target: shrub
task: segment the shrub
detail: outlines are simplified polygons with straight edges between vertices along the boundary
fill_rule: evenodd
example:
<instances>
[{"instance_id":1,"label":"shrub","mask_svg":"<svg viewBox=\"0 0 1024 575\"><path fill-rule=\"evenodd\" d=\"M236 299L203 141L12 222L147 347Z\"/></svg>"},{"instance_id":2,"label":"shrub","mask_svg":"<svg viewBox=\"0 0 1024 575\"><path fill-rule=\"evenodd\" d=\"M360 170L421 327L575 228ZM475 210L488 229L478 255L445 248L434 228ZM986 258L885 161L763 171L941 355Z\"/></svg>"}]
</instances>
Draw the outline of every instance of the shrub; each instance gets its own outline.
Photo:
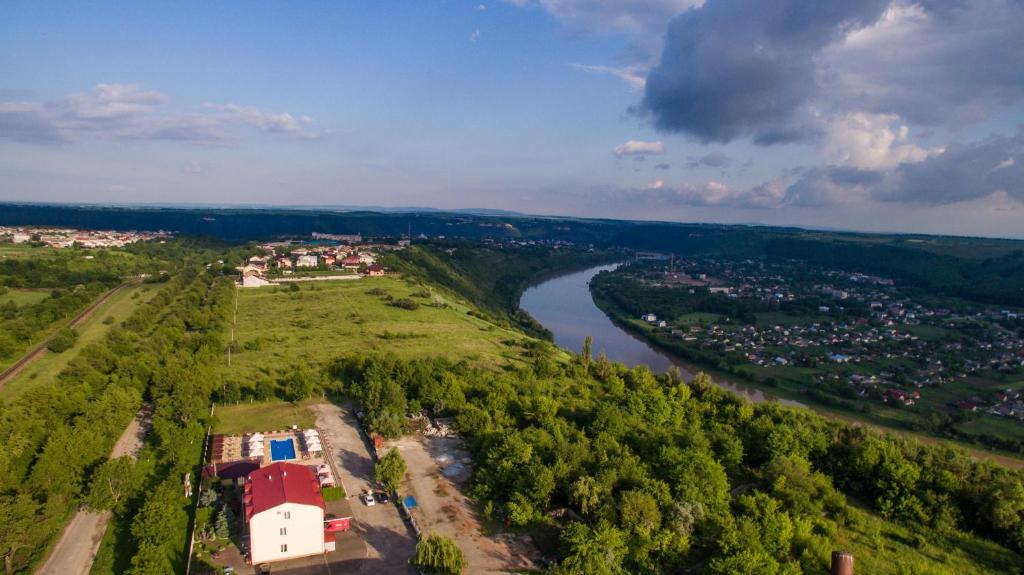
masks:
<instances>
[{"instance_id":1,"label":"shrub","mask_svg":"<svg viewBox=\"0 0 1024 575\"><path fill-rule=\"evenodd\" d=\"M77 340L78 334L73 329L63 328L53 336L47 345L47 349L54 353L61 353L70 349L74 346Z\"/></svg>"},{"instance_id":2,"label":"shrub","mask_svg":"<svg viewBox=\"0 0 1024 575\"><path fill-rule=\"evenodd\" d=\"M413 300L406 298L399 298L389 303L389 305L403 309L410 310L415 310L419 308L419 303Z\"/></svg>"}]
</instances>

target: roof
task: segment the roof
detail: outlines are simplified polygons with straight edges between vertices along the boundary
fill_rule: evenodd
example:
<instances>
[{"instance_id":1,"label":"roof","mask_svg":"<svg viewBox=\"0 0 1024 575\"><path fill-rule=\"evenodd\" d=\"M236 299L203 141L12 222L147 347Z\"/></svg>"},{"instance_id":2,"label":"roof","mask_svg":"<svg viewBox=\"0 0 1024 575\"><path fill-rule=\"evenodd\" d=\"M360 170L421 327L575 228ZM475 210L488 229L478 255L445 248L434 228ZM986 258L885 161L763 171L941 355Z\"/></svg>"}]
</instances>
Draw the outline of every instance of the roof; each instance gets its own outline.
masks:
<instances>
[{"instance_id":1,"label":"roof","mask_svg":"<svg viewBox=\"0 0 1024 575\"><path fill-rule=\"evenodd\" d=\"M203 477L218 477L223 480L231 480L241 478L246 476L252 472L258 470L260 465L258 461L250 460L239 460L207 465L203 469Z\"/></svg>"},{"instance_id":2,"label":"roof","mask_svg":"<svg viewBox=\"0 0 1024 575\"><path fill-rule=\"evenodd\" d=\"M247 520L260 513L286 503L301 504L325 508L318 480L312 469L307 466L283 462L278 462L250 473L245 484L245 503Z\"/></svg>"}]
</instances>

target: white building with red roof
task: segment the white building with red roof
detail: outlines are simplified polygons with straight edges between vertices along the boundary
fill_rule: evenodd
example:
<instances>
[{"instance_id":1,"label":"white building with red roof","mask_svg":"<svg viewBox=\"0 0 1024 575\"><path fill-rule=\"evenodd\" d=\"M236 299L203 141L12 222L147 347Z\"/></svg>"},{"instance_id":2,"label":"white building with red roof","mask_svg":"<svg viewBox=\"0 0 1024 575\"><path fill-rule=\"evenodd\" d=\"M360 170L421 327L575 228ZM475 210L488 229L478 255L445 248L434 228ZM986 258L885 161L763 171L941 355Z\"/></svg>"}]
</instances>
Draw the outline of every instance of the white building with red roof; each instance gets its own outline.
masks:
<instances>
[{"instance_id":1,"label":"white building with red roof","mask_svg":"<svg viewBox=\"0 0 1024 575\"><path fill-rule=\"evenodd\" d=\"M278 462L250 473L245 484L245 514L249 532L250 558L253 565L325 553L324 523L325 506L316 474L307 466L283 462Z\"/></svg>"}]
</instances>

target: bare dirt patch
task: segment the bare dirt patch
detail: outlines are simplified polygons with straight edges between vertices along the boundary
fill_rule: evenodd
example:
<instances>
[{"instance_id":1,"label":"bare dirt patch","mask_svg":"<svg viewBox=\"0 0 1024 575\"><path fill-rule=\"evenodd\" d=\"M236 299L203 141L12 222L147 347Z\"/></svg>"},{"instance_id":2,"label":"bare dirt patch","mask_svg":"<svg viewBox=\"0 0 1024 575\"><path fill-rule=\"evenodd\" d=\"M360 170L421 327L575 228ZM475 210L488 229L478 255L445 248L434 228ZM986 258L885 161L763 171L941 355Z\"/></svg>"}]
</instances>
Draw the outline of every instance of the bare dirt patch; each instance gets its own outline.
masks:
<instances>
[{"instance_id":1,"label":"bare dirt patch","mask_svg":"<svg viewBox=\"0 0 1024 575\"><path fill-rule=\"evenodd\" d=\"M453 437L430 437L417 434L387 444L398 448L408 465L406 480L399 492L403 496L409 494L416 498L417 506L411 513L424 534L438 534L451 537L465 553L468 564L466 573L502 573L513 571L536 569L541 556L528 537L505 534L489 536L483 533L480 519L474 505L466 496L464 490L471 467L471 459L461 439Z\"/></svg>"}]
</instances>

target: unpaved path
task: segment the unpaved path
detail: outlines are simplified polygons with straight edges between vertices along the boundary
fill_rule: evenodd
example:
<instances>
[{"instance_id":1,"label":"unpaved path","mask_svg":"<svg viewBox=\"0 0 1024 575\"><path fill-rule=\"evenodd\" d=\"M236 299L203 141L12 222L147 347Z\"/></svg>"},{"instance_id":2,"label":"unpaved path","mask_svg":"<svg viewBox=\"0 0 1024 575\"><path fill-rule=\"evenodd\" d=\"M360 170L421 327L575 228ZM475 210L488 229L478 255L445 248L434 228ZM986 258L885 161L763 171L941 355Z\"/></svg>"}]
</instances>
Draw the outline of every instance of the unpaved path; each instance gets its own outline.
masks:
<instances>
[{"instance_id":1,"label":"unpaved path","mask_svg":"<svg viewBox=\"0 0 1024 575\"><path fill-rule=\"evenodd\" d=\"M417 499L417 506L412 513L424 534L438 534L452 538L464 552L467 562L466 573L507 573L536 569L540 555L527 538L506 534L488 536L482 532L479 517L474 506L464 493L465 482L469 475L470 457L460 438L429 437L416 434L387 444L396 447L408 464L406 480L400 491L402 495L411 494ZM442 473L444 468L451 478Z\"/></svg>"},{"instance_id":2,"label":"unpaved path","mask_svg":"<svg viewBox=\"0 0 1024 575\"><path fill-rule=\"evenodd\" d=\"M112 515L110 511L96 512L79 510L68 524L45 562L36 572L39 575L87 575L90 571L94 560ZM136 457L143 446L145 435L149 427L150 408L146 405L135 417L117 441L111 453L110 458L125 456Z\"/></svg>"}]
</instances>

